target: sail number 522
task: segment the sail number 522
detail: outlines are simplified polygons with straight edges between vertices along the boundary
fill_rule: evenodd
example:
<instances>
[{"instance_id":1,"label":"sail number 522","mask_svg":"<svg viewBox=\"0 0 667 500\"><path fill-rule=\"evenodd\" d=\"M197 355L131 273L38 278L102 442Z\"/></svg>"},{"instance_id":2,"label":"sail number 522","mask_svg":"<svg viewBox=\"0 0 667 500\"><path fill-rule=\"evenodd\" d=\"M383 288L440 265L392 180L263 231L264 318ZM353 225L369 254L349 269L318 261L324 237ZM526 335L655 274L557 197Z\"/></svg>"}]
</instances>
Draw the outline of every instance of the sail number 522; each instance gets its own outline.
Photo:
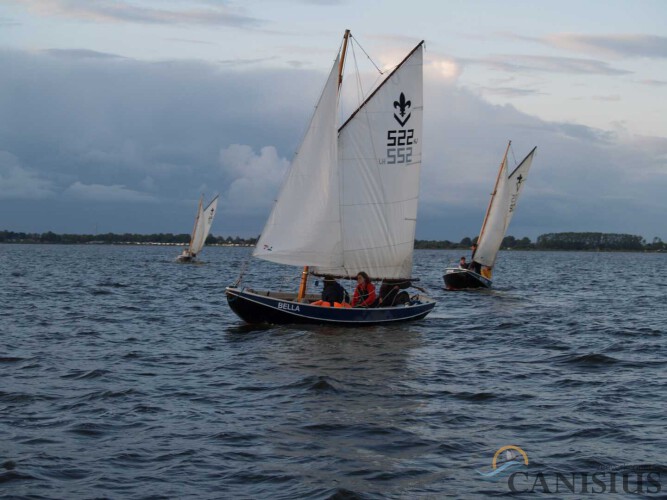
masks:
<instances>
[{"instance_id":1,"label":"sail number 522","mask_svg":"<svg viewBox=\"0 0 667 500\"><path fill-rule=\"evenodd\" d=\"M393 164L410 163L412 160L412 145L418 142L418 140L413 138L414 136L414 129L402 130L389 130L387 134L387 151L386 164Z\"/></svg>"}]
</instances>

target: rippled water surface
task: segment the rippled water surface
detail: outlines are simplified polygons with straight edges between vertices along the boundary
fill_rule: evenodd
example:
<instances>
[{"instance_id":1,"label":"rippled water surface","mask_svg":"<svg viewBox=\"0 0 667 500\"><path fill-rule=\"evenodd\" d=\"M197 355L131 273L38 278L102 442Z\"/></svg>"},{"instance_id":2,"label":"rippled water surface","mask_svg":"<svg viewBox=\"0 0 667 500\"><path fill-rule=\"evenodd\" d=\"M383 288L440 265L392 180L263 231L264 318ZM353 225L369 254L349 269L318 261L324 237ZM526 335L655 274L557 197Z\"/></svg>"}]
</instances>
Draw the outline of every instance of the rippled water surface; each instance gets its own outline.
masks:
<instances>
[{"instance_id":1,"label":"rippled water surface","mask_svg":"<svg viewBox=\"0 0 667 500\"><path fill-rule=\"evenodd\" d=\"M299 271L253 260L247 265L249 248L206 248L201 265L174 264L178 250L172 247L0 245L0 495L46 498L405 498L478 497L508 494L507 482L485 480L478 471L490 471L495 450L512 443L526 451L532 470L581 471L631 464L664 464L667 375L667 254L501 252L493 292L444 292L441 270L461 252L415 251L415 273L439 305L425 320L398 326L345 329L311 326L247 327L228 309L223 291L245 269L245 285L295 290Z\"/></svg>"}]
</instances>

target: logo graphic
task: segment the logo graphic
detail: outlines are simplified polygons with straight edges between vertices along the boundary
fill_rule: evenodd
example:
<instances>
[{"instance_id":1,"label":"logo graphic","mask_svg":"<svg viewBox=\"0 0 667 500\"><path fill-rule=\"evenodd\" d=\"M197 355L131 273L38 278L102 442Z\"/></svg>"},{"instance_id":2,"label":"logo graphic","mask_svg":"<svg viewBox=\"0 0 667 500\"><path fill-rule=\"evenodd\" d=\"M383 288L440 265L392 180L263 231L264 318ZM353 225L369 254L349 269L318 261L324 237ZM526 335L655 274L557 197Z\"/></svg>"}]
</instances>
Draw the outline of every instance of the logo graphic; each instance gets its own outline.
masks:
<instances>
[{"instance_id":1,"label":"logo graphic","mask_svg":"<svg viewBox=\"0 0 667 500\"><path fill-rule=\"evenodd\" d=\"M270 246L266 244L263 245L264 250L268 251L272 251L272 246Z\"/></svg>"},{"instance_id":2,"label":"logo graphic","mask_svg":"<svg viewBox=\"0 0 667 500\"><path fill-rule=\"evenodd\" d=\"M517 191L519 190L520 186L523 181L524 180L522 175L520 175L517 177L517 181L516 186Z\"/></svg>"},{"instance_id":3,"label":"logo graphic","mask_svg":"<svg viewBox=\"0 0 667 500\"><path fill-rule=\"evenodd\" d=\"M492 461L492 470L489 472L476 471L482 476L488 479L496 479L502 477L510 471L523 466L528 466L529 462L527 454L519 447L514 445L506 445L497 450Z\"/></svg>"},{"instance_id":4,"label":"logo graphic","mask_svg":"<svg viewBox=\"0 0 667 500\"><path fill-rule=\"evenodd\" d=\"M402 118L406 115L406 110L411 107L411 100L406 100L405 96L402 91L400 95L398 101L394 101L393 105L395 109L399 109L399 113ZM402 128L411 117L411 113L408 113L407 117L403 120L396 114L394 114L394 117L401 126Z\"/></svg>"}]
</instances>

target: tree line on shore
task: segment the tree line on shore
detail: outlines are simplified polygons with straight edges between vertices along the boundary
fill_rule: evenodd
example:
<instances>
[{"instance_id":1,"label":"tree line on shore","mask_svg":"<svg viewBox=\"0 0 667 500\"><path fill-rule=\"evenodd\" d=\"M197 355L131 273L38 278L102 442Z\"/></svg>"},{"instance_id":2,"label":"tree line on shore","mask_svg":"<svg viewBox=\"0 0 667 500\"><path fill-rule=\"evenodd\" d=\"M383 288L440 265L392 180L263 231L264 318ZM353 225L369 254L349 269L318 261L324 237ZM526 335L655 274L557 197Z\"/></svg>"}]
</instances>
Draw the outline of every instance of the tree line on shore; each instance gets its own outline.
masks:
<instances>
[{"instance_id":1,"label":"tree line on shore","mask_svg":"<svg viewBox=\"0 0 667 500\"><path fill-rule=\"evenodd\" d=\"M596 251L667 251L667 244L658 237L654 237L650 242L638 235L588 232L563 232L540 235L534 243L527 237L519 239L512 236L505 236L500 248L514 250L573 250ZM45 233L29 233L8 231L0 231L0 243L72 244L161 244L184 245L190 242L190 234L158 233L154 234L110 233L89 235L83 234L57 234L50 231ZM477 238L466 237L458 242L429 240L415 240L415 249L469 249L472 244L476 242ZM209 235L206 242L209 245L229 245L254 246L259 238L247 238Z\"/></svg>"}]
</instances>

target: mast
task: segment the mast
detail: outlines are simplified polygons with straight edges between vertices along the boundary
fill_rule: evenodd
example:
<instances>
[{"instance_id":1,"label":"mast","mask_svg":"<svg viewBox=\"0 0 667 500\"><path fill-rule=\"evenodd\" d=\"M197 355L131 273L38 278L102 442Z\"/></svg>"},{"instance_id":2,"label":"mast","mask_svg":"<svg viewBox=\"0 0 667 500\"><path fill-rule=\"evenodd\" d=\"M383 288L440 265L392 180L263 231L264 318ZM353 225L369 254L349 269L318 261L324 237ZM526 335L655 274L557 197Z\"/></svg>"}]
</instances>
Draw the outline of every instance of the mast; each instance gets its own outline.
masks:
<instances>
[{"instance_id":1,"label":"mast","mask_svg":"<svg viewBox=\"0 0 667 500\"><path fill-rule=\"evenodd\" d=\"M498 174L491 197L485 216L481 230L479 236L477 240L477 246L482 238L487 222L492 204L497 192L497 188L503 171L503 167L506 162L509 149L511 145L511 140L510 140L507 147L502 161L499 168ZM472 258L474 262L474 255Z\"/></svg>"},{"instance_id":2,"label":"mast","mask_svg":"<svg viewBox=\"0 0 667 500\"><path fill-rule=\"evenodd\" d=\"M350 30L346 28L343 39L343 44L341 50L341 55L339 63L338 72L338 89L340 89L342 83L345 58L347 50L347 47L350 35ZM301 278L300 284L297 296L297 301L301 301L305 295L306 291L309 271L309 266L304 266L302 273Z\"/></svg>"},{"instance_id":3,"label":"mast","mask_svg":"<svg viewBox=\"0 0 667 500\"><path fill-rule=\"evenodd\" d=\"M191 235L191 239L189 244L188 251L190 254L196 233L196 232L200 215L202 211L203 193L200 198L197 213L194 224L193 230Z\"/></svg>"}]
</instances>

